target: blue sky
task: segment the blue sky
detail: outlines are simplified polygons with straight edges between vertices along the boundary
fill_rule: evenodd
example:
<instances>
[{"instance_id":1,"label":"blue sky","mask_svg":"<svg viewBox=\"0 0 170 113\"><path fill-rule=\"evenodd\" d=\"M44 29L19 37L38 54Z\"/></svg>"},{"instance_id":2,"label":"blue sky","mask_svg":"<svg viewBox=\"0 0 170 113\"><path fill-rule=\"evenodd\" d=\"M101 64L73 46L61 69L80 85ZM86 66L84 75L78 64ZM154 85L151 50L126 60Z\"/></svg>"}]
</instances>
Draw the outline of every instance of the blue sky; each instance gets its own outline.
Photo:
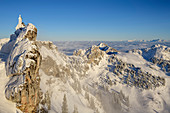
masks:
<instances>
[{"instance_id":1,"label":"blue sky","mask_svg":"<svg viewBox=\"0 0 170 113\"><path fill-rule=\"evenodd\" d=\"M161 38L160 39L170 40L170 0L28 0L0 0L0 38L5 38L10 36L15 30L15 26L17 25L19 13L20 15L21 13L24 23L33 23L37 27L38 31L38 40L64 41L78 41L87 40L94 41L98 40L99 41L103 40L104 41L127 40L136 39L140 40L145 39L145 40Z\"/></svg>"}]
</instances>

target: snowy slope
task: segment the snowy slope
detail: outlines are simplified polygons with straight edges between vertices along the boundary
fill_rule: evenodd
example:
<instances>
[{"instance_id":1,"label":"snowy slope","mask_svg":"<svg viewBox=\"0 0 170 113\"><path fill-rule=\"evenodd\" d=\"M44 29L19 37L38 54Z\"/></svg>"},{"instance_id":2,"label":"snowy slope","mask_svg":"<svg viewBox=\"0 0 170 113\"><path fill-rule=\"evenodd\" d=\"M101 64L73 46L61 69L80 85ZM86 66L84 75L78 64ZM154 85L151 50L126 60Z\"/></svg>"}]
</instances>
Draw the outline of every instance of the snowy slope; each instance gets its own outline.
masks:
<instances>
[{"instance_id":1,"label":"snowy slope","mask_svg":"<svg viewBox=\"0 0 170 113\"><path fill-rule=\"evenodd\" d=\"M161 45L159 44L155 45L154 45L149 48L141 49L134 50L136 49L134 49L127 52L134 54L132 55L134 55L142 57L146 60L154 64L160 68L163 72L169 76L170 76L170 47Z\"/></svg>"},{"instance_id":2,"label":"snowy slope","mask_svg":"<svg viewBox=\"0 0 170 113\"><path fill-rule=\"evenodd\" d=\"M0 113L14 113L16 111L16 107L15 103L10 102L10 101L5 98L5 85L6 85L8 81L8 77L6 76L5 63L4 59L8 58L7 57L7 55L2 53L0 53L0 95L1 99L0 104Z\"/></svg>"},{"instance_id":3,"label":"snowy slope","mask_svg":"<svg viewBox=\"0 0 170 113\"><path fill-rule=\"evenodd\" d=\"M51 110L48 112L61 112L63 97L65 93L67 97L68 111L73 112L74 105L78 106L78 111L82 113L90 113L96 111L103 113L104 112L108 113L119 112L130 112L134 113L149 112L168 112L170 104L169 102L170 98L169 94L170 88L168 84L169 78L159 67L148 61L140 55L129 53L118 52L116 55L108 53L109 52L102 48L104 44L95 45L87 49L75 51L74 54L79 56L71 56L69 57L63 54L58 52L55 47L51 49L47 49L48 42L46 42L47 45L40 47L40 52L44 58L42 59L50 59L50 57L55 64L51 64L60 69L55 70L53 67L48 68L49 67L47 63L46 64L49 71L52 70L51 73L44 72L47 70L40 69L41 81L41 87L44 93L48 91L52 95L51 106ZM127 76L125 70L130 70L133 72L137 72L137 69L141 69L141 72L147 77L151 76L155 78L156 82L151 82L153 88L149 89L142 88L145 86L133 86L132 81L127 84L126 80ZM114 68L115 62L118 68L119 67L119 63L128 66L122 70L122 75L118 70L119 76L114 72L115 66ZM90 101L86 98L87 94L88 96L93 98L95 104L95 108L91 108ZM81 75L79 71L83 69L84 64L90 67L86 70L85 74ZM164 79L166 84L162 85L163 84ZM68 66L70 70L68 72ZM79 62L78 64L75 62Z\"/></svg>"},{"instance_id":4,"label":"snowy slope","mask_svg":"<svg viewBox=\"0 0 170 113\"><path fill-rule=\"evenodd\" d=\"M8 38L3 38L5 39L0 39L0 51L2 47L2 46L7 43L10 39Z\"/></svg>"},{"instance_id":5,"label":"snowy slope","mask_svg":"<svg viewBox=\"0 0 170 113\"><path fill-rule=\"evenodd\" d=\"M143 56L145 59L150 60L150 59L156 57L154 58L166 60L170 60L170 48L166 46L158 44L156 45L151 46L151 48L139 49L135 50L135 49L128 52L136 53L137 55L137 53Z\"/></svg>"},{"instance_id":6,"label":"snowy slope","mask_svg":"<svg viewBox=\"0 0 170 113\"><path fill-rule=\"evenodd\" d=\"M170 103L169 102L169 93L170 89L168 84L170 79L169 78L161 69L160 67L148 61L142 56L138 54L127 53L121 52L116 53L118 54L107 56L106 59L101 61L102 63L98 64L100 65L94 68L98 68L91 71L93 72L89 72L89 78L90 77L87 81L100 82L100 83L101 84L97 83L97 87L101 85L106 84L107 89L111 92L116 91L120 92L121 89L129 98L130 106L129 111L132 112L157 112L168 112ZM151 82L152 86L155 86L150 89L144 90L142 89L149 88L150 88L150 86L146 86L145 87L146 83L150 83L149 78L150 77L152 77L155 82ZM140 85L136 84L133 83L137 75L138 81L140 80L140 81L145 84ZM159 85L158 86L159 82L162 83L162 80L166 81L165 86ZM131 78L127 83L127 78L129 78L129 76L128 72L134 72L132 73L130 77ZM114 85L107 86L107 81L109 85L110 84L114 83ZM77 55L83 56L85 56L81 54ZM144 80L143 77L147 77ZM110 60L108 57L112 58ZM135 78L133 74L133 73L135 74ZM82 52L78 52L76 53L80 53ZM88 52L84 52L82 53L86 53ZM163 53L159 53L157 54L161 54ZM169 55L169 53L166 54ZM110 81L111 79L112 83ZM84 50L79 50L82 51ZM163 51L158 51L161 52ZM108 61L107 58L109 59Z\"/></svg>"},{"instance_id":7,"label":"snowy slope","mask_svg":"<svg viewBox=\"0 0 170 113\"><path fill-rule=\"evenodd\" d=\"M132 100L131 106L132 106L132 112L168 112L170 111L169 106L170 108L170 88L169 81L170 83L170 78L166 73L162 71L160 67L156 65L151 62L149 62L144 58L140 55L139 54L127 53L118 53L117 56L120 59L124 62L128 63L132 63L135 66L139 68L145 72L151 73L152 75L157 76L164 77L166 82L164 87L161 86L161 87L150 90L146 90L142 91L134 88L130 89L129 88L130 94L129 93L130 98L128 99ZM138 106L136 109L136 105ZM135 111L133 111L134 108ZM134 94L131 94L132 93ZM135 96L136 95L138 96ZM135 103L137 104L134 104ZM146 109L143 109L144 108ZM136 111L137 110L139 111Z\"/></svg>"},{"instance_id":8,"label":"snowy slope","mask_svg":"<svg viewBox=\"0 0 170 113\"><path fill-rule=\"evenodd\" d=\"M77 51L73 53L79 56L67 56L57 50L57 47L50 42L45 42L37 41L39 51L42 56L42 62L41 67L39 72L41 79L40 86L43 93L45 94L49 93L50 97L50 109L48 109L48 105L44 104L50 113L62 112L63 100L64 94L66 94L68 109L69 113L73 113L75 105L78 109L78 113L90 113L97 112L102 113L125 112L139 113L144 112L170 112L170 85L168 84L170 80L169 76L161 70L159 66L154 64L146 59L140 52L116 52L112 52L113 49L108 49L109 47L104 44L95 45L87 49ZM131 74L131 78L129 82L127 82L128 75L128 71L135 73L137 77L140 72L147 76L155 77L159 80L150 83L156 83L155 85L153 84L151 89L145 89L144 86L133 85L133 77ZM21 47L16 46L16 50L17 54L20 51L22 54L22 49L30 50L23 44L27 44L27 39L20 42ZM15 110L15 108L11 105L15 106L11 102L7 103L9 101L4 100L5 103ZM4 64L5 63L1 62L2 70L4 70ZM165 85L161 85L162 82L165 78ZM165 55L159 51L154 53ZM2 89L5 83L1 81ZM4 60L6 57L1 55ZM5 111L8 109L3 109L1 110ZM11 74L13 72L8 70ZM0 106L5 106L4 105L0 104ZM141 70L138 73L139 68ZM3 77L1 80L5 80ZM2 96L6 96L3 93ZM17 48L20 48L18 51Z\"/></svg>"},{"instance_id":9,"label":"snowy slope","mask_svg":"<svg viewBox=\"0 0 170 113\"><path fill-rule=\"evenodd\" d=\"M164 58L165 61L169 61L169 56L168 47L159 45L152 46L151 48L144 49L134 50L127 52L120 52L102 43L83 50L83 49L75 51L73 56L68 56L58 51L57 47L51 42L47 41L36 41L36 44L40 53L42 56L42 60L40 68L39 73L41 79L40 84L41 91L50 98L44 105L42 100L40 106L44 106L47 111L51 113L62 113L63 99L65 93L67 102L67 104L69 113L73 113L76 105L78 113L116 113L125 112L138 113L145 112L152 113L159 112L168 113L170 110L170 84L168 84L170 81L167 70L165 73L159 65L155 65L150 59L154 57L157 58ZM3 92L0 93L4 100L0 102L0 112L7 112L11 113L16 111L15 104L5 99L5 86L9 80L6 76L6 69L9 76L13 73L19 72L25 69L29 63L26 59L14 60L13 56L23 53L26 55L27 52L23 52L24 50L28 51L35 47L33 45L28 39L18 40L16 47L12 48L12 56L10 52L9 62L12 64L16 61L15 65L21 61L24 61L22 67L16 66L16 69L12 69L10 72L10 68L5 69L5 62L9 53L7 54L1 52L1 60L0 67L1 73L0 79L1 87L0 87ZM7 43L6 41L4 45Z\"/></svg>"},{"instance_id":10,"label":"snowy slope","mask_svg":"<svg viewBox=\"0 0 170 113\"><path fill-rule=\"evenodd\" d=\"M48 111L52 113L59 112L61 112L62 103L64 94L66 94L68 107L68 111L71 113L74 109L73 110L74 106L77 106L79 112L84 113L92 113L94 112L92 108L90 106L89 102L85 97L85 89L83 89L83 84L81 84L79 80L81 76L82 77L85 78L83 77L87 76L85 69L86 65L82 64L82 63L81 59L73 57L69 57L63 54L58 52L55 46L51 47L50 46L50 42L38 42L40 53L42 56L42 64L40 69L41 81L40 86L41 88L44 93L49 92L51 96L51 109ZM97 101L93 100L97 103L94 104L97 106L101 106L101 107L97 109L102 112L104 112L100 102L96 100ZM89 94L91 98L95 98L94 96ZM48 62L49 63L51 64L49 66ZM51 73L49 72L52 71Z\"/></svg>"}]
</instances>

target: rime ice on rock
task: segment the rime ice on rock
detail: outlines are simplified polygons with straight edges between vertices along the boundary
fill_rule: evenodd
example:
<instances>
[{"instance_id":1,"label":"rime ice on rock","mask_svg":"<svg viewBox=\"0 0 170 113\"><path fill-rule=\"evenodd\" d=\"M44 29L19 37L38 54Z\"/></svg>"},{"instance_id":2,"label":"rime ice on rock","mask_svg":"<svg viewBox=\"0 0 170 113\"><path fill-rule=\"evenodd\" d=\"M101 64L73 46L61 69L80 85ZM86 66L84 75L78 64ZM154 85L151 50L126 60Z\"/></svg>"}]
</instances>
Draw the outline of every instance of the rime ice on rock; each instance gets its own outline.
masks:
<instances>
[{"instance_id":1,"label":"rime ice on rock","mask_svg":"<svg viewBox=\"0 0 170 113\"><path fill-rule=\"evenodd\" d=\"M38 48L35 41L36 41L37 31L36 27L32 24L30 23L24 27L22 24L22 19L23 18L19 17L19 24L17 25L15 33L10 41L14 39L14 43L11 47L10 53L6 64L6 72L9 79L8 84L7 82L6 87L5 94L7 99L17 103L17 108L24 112L32 113L33 112L37 112L40 100L40 89L39 84L40 86L39 68L41 59L41 56L38 50Z\"/></svg>"}]
</instances>

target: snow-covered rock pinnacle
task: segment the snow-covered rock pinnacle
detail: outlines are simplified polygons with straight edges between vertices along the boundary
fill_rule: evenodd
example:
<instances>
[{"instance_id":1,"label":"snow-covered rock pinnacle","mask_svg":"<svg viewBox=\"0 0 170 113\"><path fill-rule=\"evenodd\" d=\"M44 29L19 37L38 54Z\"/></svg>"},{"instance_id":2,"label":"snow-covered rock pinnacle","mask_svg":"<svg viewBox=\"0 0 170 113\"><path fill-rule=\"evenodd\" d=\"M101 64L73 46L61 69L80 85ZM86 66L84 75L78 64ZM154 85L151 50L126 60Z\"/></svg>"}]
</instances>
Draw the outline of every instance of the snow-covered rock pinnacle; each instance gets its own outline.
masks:
<instances>
[{"instance_id":1,"label":"snow-covered rock pinnacle","mask_svg":"<svg viewBox=\"0 0 170 113\"><path fill-rule=\"evenodd\" d=\"M36 41L37 31L36 27L33 24L29 23L29 24L22 28L15 30L15 34L11 35L11 37L9 43L12 42L11 48L6 64L6 74L9 78L9 82L6 85L6 91L5 89L6 98L12 101L17 103L17 108L24 112L37 112L39 105L38 107L40 100L40 90L39 86L40 82L39 72L39 68L41 60L41 56L38 50L38 48L35 41Z\"/></svg>"}]
</instances>

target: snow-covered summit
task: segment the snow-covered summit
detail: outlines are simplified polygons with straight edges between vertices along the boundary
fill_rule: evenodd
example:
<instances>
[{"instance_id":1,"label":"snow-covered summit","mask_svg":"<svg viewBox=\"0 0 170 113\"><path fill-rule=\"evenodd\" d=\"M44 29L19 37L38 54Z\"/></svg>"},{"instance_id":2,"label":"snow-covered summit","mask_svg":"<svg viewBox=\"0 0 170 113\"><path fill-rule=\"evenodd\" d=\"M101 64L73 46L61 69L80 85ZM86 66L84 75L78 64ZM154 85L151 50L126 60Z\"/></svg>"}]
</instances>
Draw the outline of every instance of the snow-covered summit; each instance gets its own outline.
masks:
<instances>
[{"instance_id":1,"label":"snow-covered summit","mask_svg":"<svg viewBox=\"0 0 170 113\"><path fill-rule=\"evenodd\" d=\"M9 78L9 80L7 84L6 83L5 95L7 99L16 102L16 107L20 110L24 112L35 112L39 109L38 107L40 99L39 100L40 95L39 82L40 82L39 77L39 69L41 58L41 56L38 50L36 43L37 30L35 26L33 24L29 23L24 27L18 28L15 32L15 33L10 36L10 38L9 42L5 44L1 50L1 51L6 53L7 55L8 53L8 58L6 61L6 74Z\"/></svg>"},{"instance_id":2,"label":"snow-covered summit","mask_svg":"<svg viewBox=\"0 0 170 113\"><path fill-rule=\"evenodd\" d=\"M118 51L115 49L111 47L110 47L104 43L100 43L97 45L93 45L89 48L84 50L81 49L74 51L73 55L80 56L86 59L88 63L90 63L99 64L99 63L105 56L117 53Z\"/></svg>"},{"instance_id":3,"label":"snow-covered summit","mask_svg":"<svg viewBox=\"0 0 170 113\"><path fill-rule=\"evenodd\" d=\"M35 41L36 39L37 34L37 30L35 26L32 24L30 23L25 26L25 27L18 29L14 32L15 33L10 35L10 41L8 38L7 41L2 45L4 46L2 46L0 51L3 53L9 54L14 45L19 42L27 38L29 39L27 40L33 41L31 40Z\"/></svg>"},{"instance_id":4,"label":"snow-covered summit","mask_svg":"<svg viewBox=\"0 0 170 113\"><path fill-rule=\"evenodd\" d=\"M98 44L99 48L100 49L104 51L106 51L107 54L113 54L115 52L119 52L117 50L111 47L104 43L100 43Z\"/></svg>"},{"instance_id":5,"label":"snow-covered summit","mask_svg":"<svg viewBox=\"0 0 170 113\"><path fill-rule=\"evenodd\" d=\"M150 60L151 58L155 58L165 60L170 60L170 48L166 46L158 44L154 45L149 48L141 49L134 49L129 51L129 52L136 53L137 53L143 56L145 59Z\"/></svg>"},{"instance_id":6,"label":"snow-covered summit","mask_svg":"<svg viewBox=\"0 0 170 113\"><path fill-rule=\"evenodd\" d=\"M29 24L24 28L20 29L16 31L15 34L11 37L9 42L13 41L14 43L12 48L11 46L11 51L9 55L9 57L7 63L6 70L7 68L7 75L9 75L15 73L20 73L24 71L27 67L29 67L31 61L30 59L26 59L27 54L28 55L30 55L33 53L29 53L30 51L37 50L37 46L36 48L35 43L33 40L36 40L36 35L35 35L37 31L34 25L33 24ZM17 37L13 37L15 35ZM18 33L16 33L16 32L20 32Z\"/></svg>"}]
</instances>

